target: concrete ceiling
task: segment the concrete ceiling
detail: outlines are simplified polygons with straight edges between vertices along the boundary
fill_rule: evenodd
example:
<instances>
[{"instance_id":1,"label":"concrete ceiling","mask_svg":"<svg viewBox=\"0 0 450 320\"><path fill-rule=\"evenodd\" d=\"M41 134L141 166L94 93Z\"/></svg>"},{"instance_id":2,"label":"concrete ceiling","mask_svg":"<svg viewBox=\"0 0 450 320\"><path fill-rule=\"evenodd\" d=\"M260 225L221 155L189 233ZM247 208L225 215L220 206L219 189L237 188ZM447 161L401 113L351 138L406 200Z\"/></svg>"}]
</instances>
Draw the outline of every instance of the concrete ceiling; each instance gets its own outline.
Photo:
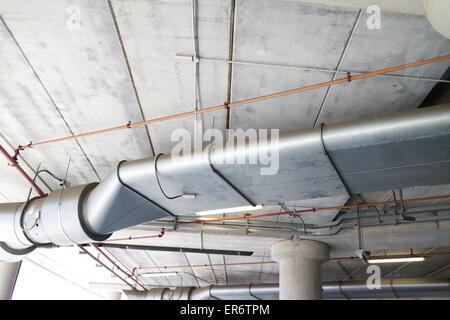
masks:
<instances>
[{"instance_id":1,"label":"concrete ceiling","mask_svg":"<svg viewBox=\"0 0 450 320\"><path fill-rule=\"evenodd\" d=\"M194 110L194 63L185 59L176 59L176 54L193 56L191 0L148 1L144 0L35 0L0 0L0 143L11 151L18 145L69 135ZM367 14L356 9L331 7L279 0L239 0L233 1L199 0L197 16L199 56L200 108L224 103L228 97L234 101L331 80L336 69L355 72L363 72L447 54L450 50L450 41L436 32L425 17L382 12L382 29L370 31L366 26ZM417 108L434 86L435 82L416 79L377 77L342 85L246 105L230 110L229 119L225 110L204 114L201 118L204 128L216 127L224 131L228 123L231 128L276 128L283 132L310 127L323 123L333 123ZM63 177L68 166L68 181L73 185L102 180L111 172L120 160L148 157L160 152L169 152L174 144L170 139L171 132L180 126L193 131L194 117L187 118L44 146L23 152L21 161L31 174L39 165ZM183 277L183 284L200 285L218 282L276 282L277 265L234 268L227 273L223 269L187 271L196 275ZM112 254L129 266L158 264L162 265L223 263L223 256L193 254L128 252L116 250ZM26 199L28 188L11 168L3 164L0 168L0 202L22 201ZM398 76L440 78L449 66L448 61L398 72ZM404 198L448 193L448 185L408 189ZM293 202L299 206L332 206L345 204L347 197L338 197L309 203ZM388 200L391 192L379 192L363 195L366 201ZM237 260L270 259L267 251L261 256L248 258L238 257L225 257L227 263ZM336 266L325 279L342 279L342 268ZM47 179L37 182L46 189L57 188L57 182ZM306 222L328 221L336 215L334 211ZM158 285L180 285L168 279L158 279ZM293 217L272 218L281 222L291 222ZM257 238L249 238L251 242L265 241Z\"/></svg>"}]
</instances>

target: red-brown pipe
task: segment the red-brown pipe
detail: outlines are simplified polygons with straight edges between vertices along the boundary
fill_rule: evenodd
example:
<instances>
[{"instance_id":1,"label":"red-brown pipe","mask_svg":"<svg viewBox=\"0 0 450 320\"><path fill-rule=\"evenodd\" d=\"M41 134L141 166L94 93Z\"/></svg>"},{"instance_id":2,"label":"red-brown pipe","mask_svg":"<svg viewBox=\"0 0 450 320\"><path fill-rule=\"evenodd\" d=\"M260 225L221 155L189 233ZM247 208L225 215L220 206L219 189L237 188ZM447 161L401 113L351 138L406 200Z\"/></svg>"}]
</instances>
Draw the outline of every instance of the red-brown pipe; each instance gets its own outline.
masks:
<instances>
[{"instance_id":1,"label":"red-brown pipe","mask_svg":"<svg viewBox=\"0 0 450 320\"><path fill-rule=\"evenodd\" d=\"M40 197L42 197L46 196L46 193L42 191L42 190L31 178L22 168L18 163L16 159L9 155L9 154L0 144L0 153L7 161L9 166L14 167L19 174L31 187Z\"/></svg>"},{"instance_id":2,"label":"red-brown pipe","mask_svg":"<svg viewBox=\"0 0 450 320\"><path fill-rule=\"evenodd\" d=\"M350 82L353 80L359 80L397 71L434 63L441 61L450 60L450 55L446 55L402 65L387 68L354 76L349 76L339 79L315 84L290 90L278 92L266 95L219 105L186 112L162 117L139 122L131 123L124 125L79 134L35 143L31 143L20 147L21 150L35 147L47 144L60 142L100 134L137 127L150 124L204 113L236 107L242 105L270 99L321 88Z\"/></svg>"},{"instance_id":3,"label":"red-brown pipe","mask_svg":"<svg viewBox=\"0 0 450 320\"><path fill-rule=\"evenodd\" d=\"M280 212L250 215L234 217L230 217L213 219L204 220L182 221L176 223L180 224L204 224L210 222L246 219L273 216L290 214L307 213L332 210L337 210L366 207L383 206L381 205L397 204L397 201L383 201L385 202L380 202L361 204L339 206L331 207L319 208L315 208L300 210L296 210L285 212ZM435 200L444 199L449 199L450 195L439 195L441 196L436 196L420 198L406 199L402 202L415 202Z\"/></svg>"},{"instance_id":4,"label":"red-brown pipe","mask_svg":"<svg viewBox=\"0 0 450 320\"><path fill-rule=\"evenodd\" d=\"M104 257L115 267L125 275L132 280L143 289L146 291L148 291L135 277L124 270L114 261L107 255L98 247L96 245L91 243L90 246L92 246L94 248Z\"/></svg>"}]
</instances>

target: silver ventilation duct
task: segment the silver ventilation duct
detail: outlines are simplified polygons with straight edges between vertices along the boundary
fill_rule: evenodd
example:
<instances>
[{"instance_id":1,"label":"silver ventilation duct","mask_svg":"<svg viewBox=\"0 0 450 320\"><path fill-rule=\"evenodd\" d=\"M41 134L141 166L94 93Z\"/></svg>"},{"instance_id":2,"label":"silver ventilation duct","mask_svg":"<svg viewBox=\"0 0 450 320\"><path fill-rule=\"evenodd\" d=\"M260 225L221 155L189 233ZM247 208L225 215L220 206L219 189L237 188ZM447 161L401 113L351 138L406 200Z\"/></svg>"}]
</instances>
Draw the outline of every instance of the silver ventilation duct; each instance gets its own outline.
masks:
<instances>
[{"instance_id":1,"label":"silver ventilation duct","mask_svg":"<svg viewBox=\"0 0 450 320\"><path fill-rule=\"evenodd\" d=\"M99 184L90 184L54 191L46 197L32 199L26 203L14 203L0 204L0 261L18 261L37 246L53 244L63 246L105 240L112 232L168 216L191 214L199 211L259 204L281 203L285 201L343 196L358 193L416 186L450 184L450 104L440 106L405 112L372 119L354 121L293 132L280 136L279 142L273 139L267 143L254 144L245 142L232 149L198 150L192 155L186 155L175 161L168 155L120 163L115 171ZM261 175L261 163L233 164L236 158L257 159L262 154L278 155L279 171L273 175ZM169 199L163 195L155 177L156 158L158 175L165 192L172 195L181 194L196 194L195 198L183 198Z\"/></svg>"},{"instance_id":2,"label":"silver ventilation duct","mask_svg":"<svg viewBox=\"0 0 450 320\"><path fill-rule=\"evenodd\" d=\"M443 298L450 299L450 279L446 278L440 279L400 279L382 280L379 289L369 289L366 284L366 281L323 282L323 295L324 299L400 299L423 298ZM274 300L278 299L279 289L278 284L256 284L252 285L243 285L213 286L200 288L190 287L179 287L174 289L166 288L153 288L146 292L140 291L125 290L124 292L129 300Z\"/></svg>"}]
</instances>

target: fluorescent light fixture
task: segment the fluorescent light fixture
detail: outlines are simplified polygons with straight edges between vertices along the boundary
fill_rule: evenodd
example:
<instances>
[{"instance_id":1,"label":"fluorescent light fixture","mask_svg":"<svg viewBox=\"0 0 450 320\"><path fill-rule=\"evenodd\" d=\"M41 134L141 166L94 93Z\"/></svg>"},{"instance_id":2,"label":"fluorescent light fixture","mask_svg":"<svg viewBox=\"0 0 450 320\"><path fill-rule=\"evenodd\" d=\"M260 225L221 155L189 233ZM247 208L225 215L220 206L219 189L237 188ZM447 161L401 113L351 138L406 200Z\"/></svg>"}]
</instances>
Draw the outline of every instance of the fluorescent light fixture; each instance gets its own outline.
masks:
<instances>
[{"instance_id":1,"label":"fluorescent light fixture","mask_svg":"<svg viewBox=\"0 0 450 320\"><path fill-rule=\"evenodd\" d=\"M169 277L178 276L178 273L176 272L162 272L158 273L143 273L139 275L142 277Z\"/></svg>"},{"instance_id":2,"label":"fluorescent light fixture","mask_svg":"<svg viewBox=\"0 0 450 320\"><path fill-rule=\"evenodd\" d=\"M262 205L258 205L256 206L247 206L228 208L220 209L204 211L196 212L197 215L211 215L218 214L233 213L245 211L251 211L260 210L262 209Z\"/></svg>"},{"instance_id":3,"label":"fluorescent light fixture","mask_svg":"<svg viewBox=\"0 0 450 320\"><path fill-rule=\"evenodd\" d=\"M373 259L369 259L368 262L372 264L385 263L398 263L413 262L417 262L424 261L425 259L425 257L408 257L394 258L390 258L386 257L388 258L381 258Z\"/></svg>"}]
</instances>

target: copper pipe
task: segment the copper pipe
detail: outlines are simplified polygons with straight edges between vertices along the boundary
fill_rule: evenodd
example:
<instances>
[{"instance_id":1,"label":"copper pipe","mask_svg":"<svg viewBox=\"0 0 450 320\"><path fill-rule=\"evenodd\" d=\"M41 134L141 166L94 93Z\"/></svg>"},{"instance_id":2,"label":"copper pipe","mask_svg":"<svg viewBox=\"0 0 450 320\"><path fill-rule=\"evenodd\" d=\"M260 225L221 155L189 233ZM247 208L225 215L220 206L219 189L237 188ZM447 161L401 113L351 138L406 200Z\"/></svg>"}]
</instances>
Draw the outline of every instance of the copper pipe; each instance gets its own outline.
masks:
<instances>
[{"instance_id":1,"label":"copper pipe","mask_svg":"<svg viewBox=\"0 0 450 320\"><path fill-rule=\"evenodd\" d=\"M244 262L238 263L218 264L211 264L191 265L166 266L154 267L137 267L133 269L135 270L150 269L159 269L163 270L164 269L185 268L194 268L209 267L207 268L213 267L234 266L249 265L253 265L270 264L277 263L274 261L260 261L256 262Z\"/></svg>"},{"instance_id":2,"label":"copper pipe","mask_svg":"<svg viewBox=\"0 0 450 320\"><path fill-rule=\"evenodd\" d=\"M132 275L131 275L120 267L120 265L119 267L115 261L114 261L103 252L103 250L102 250L94 244L91 243L90 246L92 246L94 248L104 257L115 267L125 275L126 277L131 279L132 280L143 289L146 291L149 291Z\"/></svg>"},{"instance_id":3,"label":"copper pipe","mask_svg":"<svg viewBox=\"0 0 450 320\"><path fill-rule=\"evenodd\" d=\"M206 267L204 268L217 267L251 265L273 264L277 262L274 261L259 261L255 262L243 262L239 263L217 264L213 264L191 265L180 265L153 267L137 267L133 270L150 269L160 269L193 268L197 268ZM436 253L411 254L375 256L371 256L368 258L373 259L398 258L419 257L437 256L450 255L450 252L440 252ZM349 261L360 260L360 257L351 256L346 257L334 257L329 259L329 261Z\"/></svg>"},{"instance_id":4,"label":"copper pipe","mask_svg":"<svg viewBox=\"0 0 450 320\"><path fill-rule=\"evenodd\" d=\"M134 123L129 123L125 125L94 131L79 134L56 139L33 143L18 147L22 150L47 144L60 142L79 138L131 128L169 120L223 109L227 109L245 104L247 104L270 99L302 92L330 86L367 78L406 69L420 66L446 60L450 60L450 55L443 56L419 61L407 64L392 67L376 71L353 76L348 75L347 77L331 81L324 82L308 86L280 92L235 102L197 110L162 117Z\"/></svg>"},{"instance_id":5,"label":"copper pipe","mask_svg":"<svg viewBox=\"0 0 450 320\"><path fill-rule=\"evenodd\" d=\"M321 208L316 208L283 212L260 214L251 215L234 217L221 218L204 220L182 221L176 222L179 224L195 224L213 222L219 221L236 220L255 218L261 217L281 215L314 212L332 210L336 210L366 207L381 206L383 205L396 204L396 201L383 201L385 202L366 203L368 204L349 205ZM449 199L450 195L440 195L442 196L437 196L421 198L405 199L404 202L415 202L435 200L444 199Z\"/></svg>"},{"instance_id":6,"label":"copper pipe","mask_svg":"<svg viewBox=\"0 0 450 320\"><path fill-rule=\"evenodd\" d=\"M7 161L9 166L14 167L18 173L23 179L26 183L30 185L33 190L41 197L43 197L47 195L33 180L22 168L18 163L17 160L17 152L14 157L10 156L8 152L4 149L4 147L0 145L0 153Z\"/></svg>"}]
</instances>

